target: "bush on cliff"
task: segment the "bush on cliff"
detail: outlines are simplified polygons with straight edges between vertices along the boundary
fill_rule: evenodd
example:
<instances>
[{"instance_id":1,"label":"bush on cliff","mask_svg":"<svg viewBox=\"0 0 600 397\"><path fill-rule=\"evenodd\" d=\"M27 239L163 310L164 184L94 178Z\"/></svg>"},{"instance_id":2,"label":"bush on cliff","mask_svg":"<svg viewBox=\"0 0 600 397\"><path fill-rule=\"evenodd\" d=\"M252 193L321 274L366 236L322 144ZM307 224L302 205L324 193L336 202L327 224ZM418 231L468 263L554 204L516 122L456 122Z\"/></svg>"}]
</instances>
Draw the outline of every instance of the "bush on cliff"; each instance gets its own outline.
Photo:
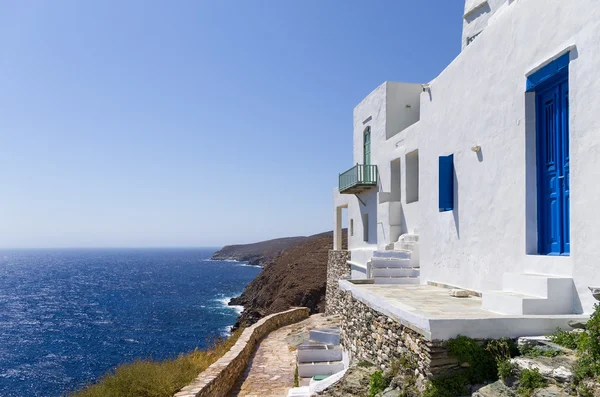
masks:
<instances>
[{"instance_id":1,"label":"bush on cliff","mask_svg":"<svg viewBox=\"0 0 600 397\"><path fill-rule=\"evenodd\" d=\"M235 344L243 329L239 329L228 338L224 340L218 339L208 348L204 350L196 350L188 354L180 356L174 359L162 361L144 360L139 360L132 363L121 365L101 379L98 383L87 386L83 389L71 395L71 397L170 397L183 387L190 383L203 371L225 354Z\"/></svg>"}]
</instances>

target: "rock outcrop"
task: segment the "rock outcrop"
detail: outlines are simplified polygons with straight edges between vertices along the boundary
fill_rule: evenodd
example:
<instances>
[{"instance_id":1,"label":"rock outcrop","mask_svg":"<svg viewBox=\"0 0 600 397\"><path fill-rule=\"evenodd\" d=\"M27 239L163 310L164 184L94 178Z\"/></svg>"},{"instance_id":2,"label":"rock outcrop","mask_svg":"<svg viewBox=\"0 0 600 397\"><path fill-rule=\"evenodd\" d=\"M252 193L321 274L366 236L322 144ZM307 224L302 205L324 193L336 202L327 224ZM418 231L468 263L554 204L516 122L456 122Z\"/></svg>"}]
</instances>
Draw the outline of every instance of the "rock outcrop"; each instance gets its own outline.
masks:
<instances>
[{"instance_id":1,"label":"rock outcrop","mask_svg":"<svg viewBox=\"0 0 600 397\"><path fill-rule=\"evenodd\" d=\"M293 237L281 238L249 244L235 245L228 245L213 254L211 259L216 260L230 260L243 261L247 262L251 265L264 266L287 249L306 241L310 237L301 236L297 237Z\"/></svg>"},{"instance_id":2,"label":"rock outcrop","mask_svg":"<svg viewBox=\"0 0 600 397\"><path fill-rule=\"evenodd\" d=\"M264 316L291 308L300 306L309 308L312 314L324 311L326 286L328 254L333 244L333 232L328 232L303 238L286 249L267 263L261 272L245 289L241 296L231 300L230 305L244 305L244 310L234 326L234 330L243 325L251 325Z\"/></svg>"}]
</instances>

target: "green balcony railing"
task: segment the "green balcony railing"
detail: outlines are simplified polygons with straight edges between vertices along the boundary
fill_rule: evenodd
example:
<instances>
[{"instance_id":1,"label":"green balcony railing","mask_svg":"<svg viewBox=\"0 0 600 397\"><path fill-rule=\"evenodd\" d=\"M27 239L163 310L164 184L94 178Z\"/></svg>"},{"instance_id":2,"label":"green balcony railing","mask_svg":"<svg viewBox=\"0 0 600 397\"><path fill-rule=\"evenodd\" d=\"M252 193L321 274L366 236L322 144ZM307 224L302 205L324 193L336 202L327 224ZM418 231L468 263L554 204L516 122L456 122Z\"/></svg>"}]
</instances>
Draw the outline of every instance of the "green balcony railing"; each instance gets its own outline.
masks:
<instances>
[{"instance_id":1,"label":"green balcony railing","mask_svg":"<svg viewBox=\"0 0 600 397\"><path fill-rule=\"evenodd\" d=\"M345 172L339 175L339 191L342 193L346 192L349 193L358 193L372 187L377 185L377 176L378 174L376 165L364 165L358 164Z\"/></svg>"}]
</instances>

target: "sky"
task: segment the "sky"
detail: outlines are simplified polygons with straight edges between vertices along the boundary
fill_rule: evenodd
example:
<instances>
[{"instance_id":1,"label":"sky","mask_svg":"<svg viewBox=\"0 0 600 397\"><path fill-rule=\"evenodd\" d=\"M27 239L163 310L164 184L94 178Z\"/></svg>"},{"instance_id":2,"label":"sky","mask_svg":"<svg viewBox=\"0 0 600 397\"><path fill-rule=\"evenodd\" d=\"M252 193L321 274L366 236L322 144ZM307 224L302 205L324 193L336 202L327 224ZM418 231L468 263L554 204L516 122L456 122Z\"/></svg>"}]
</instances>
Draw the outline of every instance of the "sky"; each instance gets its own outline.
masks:
<instances>
[{"instance_id":1,"label":"sky","mask_svg":"<svg viewBox=\"0 0 600 397\"><path fill-rule=\"evenodd\" d=\"M384 80L427 83L443 70L460 52L463 0L225 0L131 1L26 0L0 3L0 248L91 247L199 247L252 242L271 238L318 233L333 229L333 193L339 174L352 166L352 109Z\"/></svg>"}]
</instances>

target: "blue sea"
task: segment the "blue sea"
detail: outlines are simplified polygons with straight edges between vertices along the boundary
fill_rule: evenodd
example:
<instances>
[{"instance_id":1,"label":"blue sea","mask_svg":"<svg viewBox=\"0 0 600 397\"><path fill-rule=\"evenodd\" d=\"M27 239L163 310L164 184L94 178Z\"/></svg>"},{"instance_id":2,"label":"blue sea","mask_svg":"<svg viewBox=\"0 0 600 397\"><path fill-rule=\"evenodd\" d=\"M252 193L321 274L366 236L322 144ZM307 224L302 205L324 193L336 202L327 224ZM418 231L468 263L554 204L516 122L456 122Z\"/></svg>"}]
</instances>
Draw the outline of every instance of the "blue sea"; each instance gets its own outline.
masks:
<instances>
[{"instance_id":1,"label":"blue sea","mask_svg":"<svg viewBox=\"0 0 600 397\"><path fill-rule=\"evenodd\" d=\"M117 365L141 358L165 359L203 347L214 338L227 335L241 308L226 306L229 299L240 294L245 287L261 270L243 263L208 260L215 249L73 249L69 250L0 250L0 397L20 397L31 396L58 397L94 381Z\"/></svg>"}]
</instances>

